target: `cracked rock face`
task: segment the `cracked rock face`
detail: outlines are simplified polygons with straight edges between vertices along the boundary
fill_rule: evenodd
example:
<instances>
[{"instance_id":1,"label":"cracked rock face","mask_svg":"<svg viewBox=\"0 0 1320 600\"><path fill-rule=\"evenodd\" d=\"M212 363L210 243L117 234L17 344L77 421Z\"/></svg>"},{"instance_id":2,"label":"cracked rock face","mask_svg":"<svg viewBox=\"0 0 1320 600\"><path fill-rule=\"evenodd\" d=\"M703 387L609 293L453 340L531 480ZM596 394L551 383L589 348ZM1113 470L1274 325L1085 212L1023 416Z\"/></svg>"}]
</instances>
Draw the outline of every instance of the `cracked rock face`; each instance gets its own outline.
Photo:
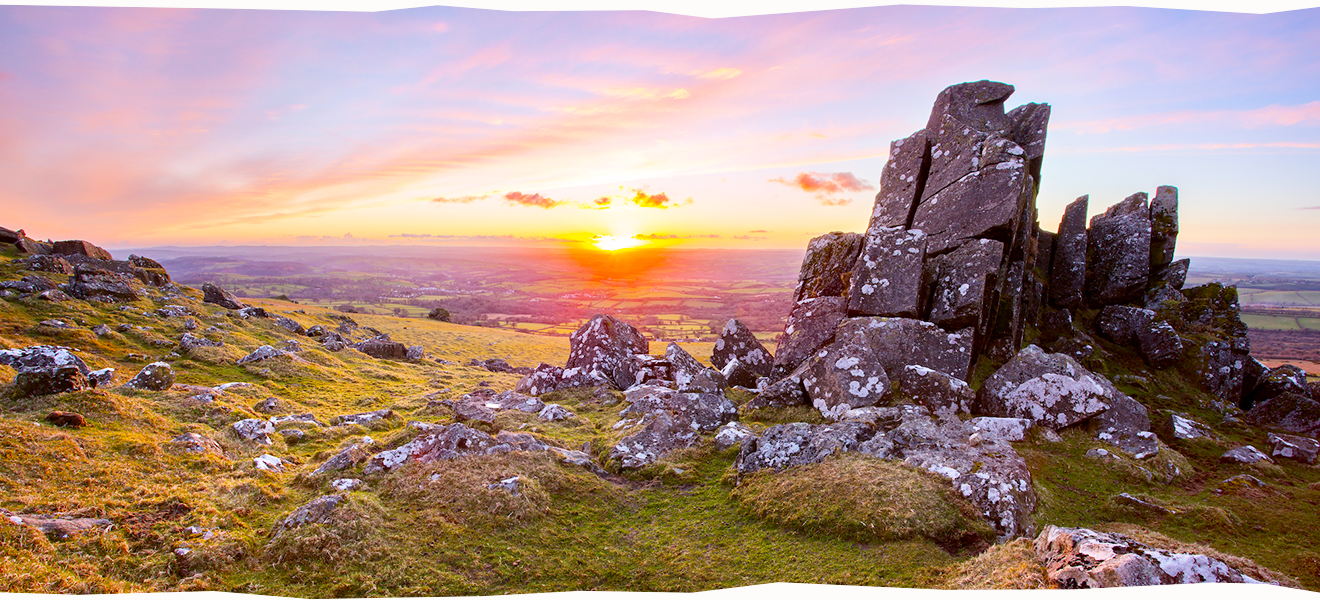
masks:
<instances>
[{"instance_id":1,"label":"cracked rock face","mask_svg":"<svg viewBox=\"0 0 1320 600\"><path fill-rule=\"evenodd\" d=\"M955 332L948 332L932 323L913 319L878 317L860 317L847 320L840 324L837 334L838 339L848 339L860 332L865 334L877 358L888 373L898 373L907 365L920 365L965 380L969 374L974 336L972 329L965 329Z\"/></svg>"},{"instance_id":2,"label":"cracked rock face","mask_svg":"<svg viewBox=\"0 0 1320 600\"><path fill-rule=\"evenodd\" d=\"M775 355L772 378L782 378L795 370L822 348L834 340L836 327L846 316L846 299L838 297L820 297L802 301L796 304L790 314Z\"/></svg>"},{"instance_id":3,"label":"cracked rock face","mask_svg":"<svg viewBox=\"0 0 1320 600\"><path fill-rule=\"evenodd\" d=\"M203 302L216 304L224 308L232 310L238 310L246 307L237 298L217 285L211 282L205 282L201 288L204 295Z\"/></svg>"},{"instance_id":4,"label":"cracked rock face","mask_svg":"<svg viewBox=\"0 0 1320 600\"><path fill-rule=\"evenodd\" d=\"M596 315L570 336L570 355L565 368L565 378L569 378L568 371L577 369L588 372L595 371L605 376L617 389L626 389L635 383L636 367L635 355L649 353L649 344L639 331L627 324L609 315Z\"/></svg>"},{"instance_id":5,"label":"cracked rock face","mask_svg":"<svg viewBox=\"0 0 1320 600\"><path fill-rule=\"evenodd\" d=\"M970 327L983 334L987 332L989 315L988 311L1000 282L1000 268L1004 258L1004 244L996 240L984 239L967 242L955 250L934 259L933 266L935 277L934 291L931 302L930 321L948 330L956 330Z\"/></svg>"},{"instance_id":6,"label":"cracked rock face","mask_svg":"<svg viewBox=\"0 0 1320 600\"><path fill-rule=\"evenodd\" d=\"M875 405L891 393L889 378L865 335L859 333L850 338L836 342L824 348L811 360L801 381L812 403L827 419L838 420L843 414L852 409Z\"/></svg>"},{"instance_id":7,"label":"cracked rock face","mask_svg":"<svg viewBox=\"0 0 1320 600\"><path fill-rule=\"evenodd\" d=\"M1048 524L1034 541L1034 548L1038 559L1044 562L1048 579L1056 586L1069 589L1217 582L1228 583L1259 583L1219 560L1205 555L1180 553L1148 546L1121 535L1080 528L1063 528Z\"/></svg>"},{"instance_id":8,"label":"cracked rock face","mask_svg":"<svg viewBox=\"0 0 1320 600\"><path fill-rule=\"evenodd\" d=\"M671 377L677 390L681 392L690 392L710 394L722 394L727 385L721 372L701 364L680 346L676 343L670 342L666 348L665 359L669 364Z\"/></svg>"},{"instance_id":9,"label":"cracked rock face","mask_svg":"<svg viewBox=\"0 0 1320 600\"><path fill-rule=\"evenodd\" d=\"M736 319L731 319L725 324L720 336L716 341L711 358L711 364L718 369L724 369L729 362L736 359L759 377L769 376L773 365L773 356L745 325Z\"/></svg>"},{"instance_id":10,"label":"cracked rock face","mask_svg":"<svg viewBox=\"0 0 1320 600\"><path fill-rule=\"evenodd\" d=\"M1029 419L1052 429L1067 427L1108 410L1120 392L1106 378L1091 373L1069 356L1061 354L1050 354L1033 345L1024 349L986 380L978 395L979 412L986 415Z\"/></svg>"},{"instance_id":11,"label":"cracked rock face","mask_svg":"<svg viewBox=\"0 0 1320 600\"><path fill-rule=\"evenodd\" d=\"M1077 308L1082 306L1086 276L1088 237L1086 218L1090 196L1082 196L1066 207L1056 238L1051 271L1050 294L1051 302L1057 306L1068 308Z\"/></svg>"},{"instance_id":12,"label":"cracked rock face","mask_svg":"<svg viewBox=\"0 0 1320 600\"><path fill-rule=\"evenodd\" d=\"M976 399L976 394L966 382L950 375L919 365L906 365L897 375L898 390L910 397L934 413L949 411L957 413L970 413Z\"/></svg>"},{"instance_id":13,"label":"cracked rock face","mask_svg":"<svg viewBox=\"0 0 1320 600\"><path fill-rule=\"evenodd\" d=\"M641 419L641 430L622 439L610 452L610 460L619 460L623 468L638 468L650 464L670 452L696 445L701 440L693 422L662 410L645 413Z\"/></svg>"},{"instance_id":14,"label":"cracked rock face","mask_svg":"<svg viewBox=\"0 0 1320 600\"><path fill-rule=\"evenodd\" d=\"M1314 438L1282 434L1269 433L1266 441L1272 446L1271 457L1291 459L1300 462L1314 464L1320 451L1320 443Z\"/></svg>"},{"instance_id":15,"label":"cracked rock face","mask_svg":"<svg viewBox=\"0 0 1320 600\"><path fill-rule=\"evenodd\" d=\"M926 234L919 230L906 230L900 227L878 227L867 232L859 255L853 267L848 294L848 313L854 315L878 315L917 318L922 312L923 278L923 265L925 261Z\"/></svg>"},{"instance_id":16,"label":"cracked rock face","mask_svg":"<svg viewBox=\"0 0 1320 600\"><path fill-rule=\"evenodd\" d=\"M807 246L794 296L795 302L821 297L843 297L849 288L849 278L863 243L863 235L855 233L832 232L812 239Z\"/></svg>"},{"instance_id":17,"label":"cracked rock face","mask_svg":"<svg viewBox=\"0 0 1320 600\"><path fill-rule=\"evenodd\" d=\"M1150 214L1146 193L1138 193L1111 207L1103 214L1092 217L1088 233L1087 268L1085 289L1087 298L1096 305L1110 305L1142 300L1150 274L1151 226Z\"/></svg>"},{"instance_id":18,"label":"cracked rock face","mask_svg":"<svg viewBox=\"0 0 1320 600\"><path fill-rule=\"evenodd\" d=\"M174 384L175 378L174 371L168 363L162 362L155 362L146 366L124 386L130 388L157 391L163 391L168 389Z\"/></svg>"}]
</instances>

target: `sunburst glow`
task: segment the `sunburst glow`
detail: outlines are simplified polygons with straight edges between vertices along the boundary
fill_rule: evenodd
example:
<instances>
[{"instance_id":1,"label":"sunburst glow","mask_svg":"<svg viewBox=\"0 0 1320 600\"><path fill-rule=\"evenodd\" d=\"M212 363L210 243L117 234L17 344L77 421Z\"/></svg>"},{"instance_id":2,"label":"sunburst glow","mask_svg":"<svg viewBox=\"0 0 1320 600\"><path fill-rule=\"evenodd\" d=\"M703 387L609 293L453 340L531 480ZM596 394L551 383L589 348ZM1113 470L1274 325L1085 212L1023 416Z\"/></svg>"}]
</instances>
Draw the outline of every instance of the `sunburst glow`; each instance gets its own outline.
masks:
<instances>
[{"instance_id":1,"label":"sunburst glow","mask_svg":"<svg viewBox=\"0 0 1320 600\"><path fill-rule=\"evenodd\" d=\"M593 240L593 244L600 249L608 251L613 251L640 246L648 242L634 237L623 237L611 235L598 235Z\"/></svg>"}]
</instances>

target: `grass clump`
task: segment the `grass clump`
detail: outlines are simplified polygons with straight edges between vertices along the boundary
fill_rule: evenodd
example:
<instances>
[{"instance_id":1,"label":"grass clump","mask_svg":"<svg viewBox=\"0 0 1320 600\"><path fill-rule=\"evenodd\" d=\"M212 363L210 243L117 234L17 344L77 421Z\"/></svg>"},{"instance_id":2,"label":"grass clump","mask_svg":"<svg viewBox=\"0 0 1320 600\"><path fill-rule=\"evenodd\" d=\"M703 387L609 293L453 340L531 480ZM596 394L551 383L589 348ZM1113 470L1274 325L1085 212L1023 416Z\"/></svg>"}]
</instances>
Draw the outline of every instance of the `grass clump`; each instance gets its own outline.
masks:
<instances>
[{"instance_id":1,"label":"grass clump","mask_svg":"<svg viewBox=\"0 0 1320 600\"><path fill-rule=\"evenodd\" d=\"M944 479L902 463L851 454L831 458L819 463L794 467L779 473L762 471L745 478L733 495L746 509L762 518L805 533L829 535L865 542L920 538L928 539L947 549L982 549L994 538L993 530L966 501L962 499Z\"/></svg>"},{"instance_id":2,"label":"grass clump","mask_svg":"<svg viewBox=\"0 0 1320 600\"><path fill-rule=\"evenodd\" d=\"M385 555L389 547L388 541L382 533L382 526L384 522L383 509L375 499L363 494L348 494L346 499L321 521L286 529L277 524L275 535L263 550L272 564L304 565L310 563L342 564L349 563L365 563Z\"/></svg>"},{"instance_id":3,"label":"grass clump","mask_svg":"<svg viewBox=\"0 0 1320 600\"><path fill-rule=\"evenodd\" d=\"M948 574L947 587L951 589L995 589L1000 590L1023 589L1047 589L1049 585L1044 567L1036 557L1032 540L1028 538L1020 538L993 546L982 553L953 567Z\"/></svg>"}]
</instances>

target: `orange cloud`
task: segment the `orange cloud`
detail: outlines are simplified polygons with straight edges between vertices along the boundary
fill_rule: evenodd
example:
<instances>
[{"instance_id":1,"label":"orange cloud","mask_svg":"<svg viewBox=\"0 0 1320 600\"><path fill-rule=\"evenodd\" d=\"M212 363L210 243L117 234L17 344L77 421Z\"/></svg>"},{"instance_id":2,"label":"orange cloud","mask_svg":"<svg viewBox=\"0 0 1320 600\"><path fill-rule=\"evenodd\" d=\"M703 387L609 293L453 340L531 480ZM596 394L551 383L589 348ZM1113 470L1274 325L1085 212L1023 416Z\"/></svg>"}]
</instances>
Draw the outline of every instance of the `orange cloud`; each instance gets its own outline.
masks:
<instances>
[{"instance_id":1,"label":"orange cloud","mask_svg":"<svg viewBox=\"0 0 1320 600\"><path fill-rule=\"evenodd\" d=\"M454 197L438 197L431 200L431 202L440 203L460 203L465 204L488 198L492 194L487 194L485 195L473 195Z\"/></svg>"},{"instance_id":2,"label":"orange cloud","mask_svg":"<svg viewBox=\"0 0 1320 600\"><path fill-rule=\"evenodd\" d=\"M718 239L722 237L720 234L699 234L689 235L667 234L640 234L633 236L638 239L649 240L666 240L689 239Z\"/></svg>"},{"instance_id":3,"label":"orange cloud","mask_svg":"<svg viewBox=\"0 0 1320 600\"><path fill-rule=\"evenodd\" d=\"M874 189L874 186L856 177L853 173L847 172L827 173L801 172L791 180L787 180L781 177L768 180L772 182L779 183L798 188L805 192L814 193L822 205L829 206L842 206L850 203L851 199L835 197L836 195L848 192L857 192Z\"/></svg>"},{"instance_id":4,"label":"orange cloud","mask_svg":"<svg viewBox=\"0 0 1320 600\"><path fill-rule=\"evenodd\" d=\"M650 208L667 209L676 206L691 204L694 200L689 197L685 201L681 202L671 200L665 193L649 194L643 189L634 188L632 197L626 200L642 208Z\"/></svg>"},{"instance_id":5,"label":"orange cloud","mask_svg":"<svg viewBox=\"0 0 1320 600\"><path fill-rule=\"evenodd\" d=\"M539 207L545 209L552 208L564 204L564 202L558 201L545 197L538 193L526 194L517 191L513 191L503 195L507 203L525 206Z\"/></svg>"}]
</instances>

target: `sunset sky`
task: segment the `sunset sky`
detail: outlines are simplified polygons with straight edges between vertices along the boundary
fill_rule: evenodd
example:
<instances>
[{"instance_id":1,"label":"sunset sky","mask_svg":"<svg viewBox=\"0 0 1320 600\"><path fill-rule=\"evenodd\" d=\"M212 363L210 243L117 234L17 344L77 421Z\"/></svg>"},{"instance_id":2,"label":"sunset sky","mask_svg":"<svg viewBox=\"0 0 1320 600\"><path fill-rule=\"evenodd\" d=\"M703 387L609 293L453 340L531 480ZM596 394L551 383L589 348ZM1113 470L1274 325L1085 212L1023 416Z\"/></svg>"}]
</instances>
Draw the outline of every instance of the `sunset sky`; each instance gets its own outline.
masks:
<instances>
[{"instance_id":1,"label":"sunset sky","mask_svg":"<svg viewBox=\"0 0 1320 600\"><path fill-rule=\"evenodd\" d=\"M1320 8L1265 16L1151 9L1017 9L894 7L713 19L640 12L524 13L441 7L370 13L0 6L0 224L43 239L86 238L108 247L233 244L558 244L606 235L691 247L799 248L820 232L864 230L890 141L923 127L937 92L952 83L989 78L1017 86L1008 106L1043 101L1054 106L1038 202L1042 227L1056 230L1064 204L1090 193L1092 214L1132 193L1167 184L1182 190L1180 255L1320 259Z\"/></svg>"}]
</instances>

